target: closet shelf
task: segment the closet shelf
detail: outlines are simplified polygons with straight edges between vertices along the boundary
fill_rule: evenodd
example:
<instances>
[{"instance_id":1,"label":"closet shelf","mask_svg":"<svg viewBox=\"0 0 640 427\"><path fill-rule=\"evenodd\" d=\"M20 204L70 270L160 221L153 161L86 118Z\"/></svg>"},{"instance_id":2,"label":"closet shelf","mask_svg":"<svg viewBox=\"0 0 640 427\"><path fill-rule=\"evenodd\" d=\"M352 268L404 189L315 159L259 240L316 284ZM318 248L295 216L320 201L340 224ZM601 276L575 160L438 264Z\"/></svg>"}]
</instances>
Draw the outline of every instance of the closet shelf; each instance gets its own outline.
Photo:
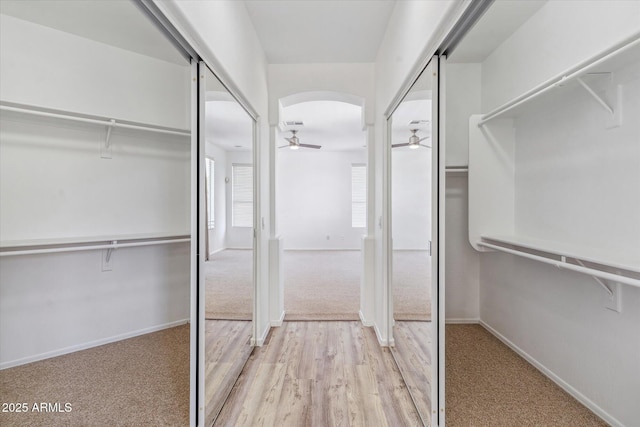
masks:
<instances>
[{"instance_id":1,"label":"closet shelf","mask_svg":"<svg viewBox=\"0 0 640 427\"><path fill-rule=\"evenodd\" d=\"M563 72L490 112L482 116L477 125L479 127L496 118L517 117L528 108L534 107L534 100L541 98L548 98L551 92L562 92L578 85L582 87L611 115L616 115L617 105L612 107L593 90L584 79L587 75L611 76L611 72L619 69L640 58L640 32L634 34L615 46L592 57Z\"/></svg>"},{"instance_id":2,"label":"closet shelf","mask_svg":"<svg viewBox=\"0 0 640 427\"><path fill-rule=\"evenodd\" d=\"M613 259L605 254L599 254L594 251L561 243L519 236L482 236L482 240L476 244L486 248L508 253L555 266L559 268L575 271L595 277L633 286L640 287L640 278L629 277L640 273L640 259L634 259L630 257L626 259ZM602 268L617 270L616 272L607 271ZM592 266L585 266L584 262L596 265Z\"/></svg>"},{"instance_id":3,"label":"closet shelf","mask_svg":"<svg viewBox=\"0 0 640 427\"><path fill-rule=\"evenodd\" d=\"M0 102L0 111L5 111L37 116L78 122L106 126L109 134L113 127L137 130L187 137L192 134L189 130L153 126L146 124L127 121L128 122L121 122L114 119L105 118L57 110L45 110L37 107Z\"/></svg>"},{"instance_id":4,"label":"closet shelf","mask_svg":"<svg viewBox=\"0 0 640 427\"><path fill-rule=\"evenodd\" d=\"M189 233L182 233L178 234L147 234L105 237L91 237L81 238L35 240L13 241L8 241L0 243L0 257L7 256L27 255L53 253L108 249L112 250L120 248L148 246L188 242L191 240Z\"/></svg>"}]
</instances>

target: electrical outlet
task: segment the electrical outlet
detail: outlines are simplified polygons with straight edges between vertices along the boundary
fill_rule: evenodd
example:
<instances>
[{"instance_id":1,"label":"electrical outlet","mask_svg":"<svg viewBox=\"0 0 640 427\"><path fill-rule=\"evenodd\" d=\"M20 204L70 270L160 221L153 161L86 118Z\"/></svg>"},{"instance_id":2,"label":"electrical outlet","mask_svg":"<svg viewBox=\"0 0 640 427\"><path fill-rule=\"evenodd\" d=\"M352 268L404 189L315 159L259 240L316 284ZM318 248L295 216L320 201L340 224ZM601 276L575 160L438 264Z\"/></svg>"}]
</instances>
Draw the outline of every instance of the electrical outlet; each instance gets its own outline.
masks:
<instances>
[{"instance_id":1,"label":"electrical outlet","mask_svg":"<svg viewBox=\"0 0 640 427\"><path fill-rule=\"evenodd\" d=\"M103 249L102 252L102 270L103 272L108 271L112 271L113 269L114 253L113 249Z\"/></svg>"},{"instance_id":2,"label":"electrical outlet","mask_svg":"<svg viewBox=\"0 0 640 427\"><path fill-rule=\"evenodd\" d=\"M605 293L605 307L610 310L620 313L622 308L621 305L621 284L616 282L611 282L609 287L613 293L610 295Z\"/></svg>"}]
</instances>

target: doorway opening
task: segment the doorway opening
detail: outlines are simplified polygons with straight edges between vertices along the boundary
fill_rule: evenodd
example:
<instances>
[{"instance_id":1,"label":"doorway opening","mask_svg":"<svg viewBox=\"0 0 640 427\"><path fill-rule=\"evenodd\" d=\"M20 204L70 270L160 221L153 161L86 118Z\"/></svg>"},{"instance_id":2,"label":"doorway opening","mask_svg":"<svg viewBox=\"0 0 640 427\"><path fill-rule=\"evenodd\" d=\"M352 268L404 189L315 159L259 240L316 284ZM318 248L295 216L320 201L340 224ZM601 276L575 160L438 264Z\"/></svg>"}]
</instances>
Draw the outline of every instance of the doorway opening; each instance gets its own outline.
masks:
<instances>
[{"instance_id":1,"label":"doorway opening","mask_svg":"<svg viewBox=\"0 0 640 427\"><path fill-rule=\"evenodd\" d=\"M366 232L366 198L367 166L366 135L362 127L362 106L334 100L313 100L286 106L281 109L281 120L277 137L276 185L278 229L283 241L283 271L285 320L359 320L361 279L363 265L361 251L362 239Z\"/></svg>"}]
</instances>

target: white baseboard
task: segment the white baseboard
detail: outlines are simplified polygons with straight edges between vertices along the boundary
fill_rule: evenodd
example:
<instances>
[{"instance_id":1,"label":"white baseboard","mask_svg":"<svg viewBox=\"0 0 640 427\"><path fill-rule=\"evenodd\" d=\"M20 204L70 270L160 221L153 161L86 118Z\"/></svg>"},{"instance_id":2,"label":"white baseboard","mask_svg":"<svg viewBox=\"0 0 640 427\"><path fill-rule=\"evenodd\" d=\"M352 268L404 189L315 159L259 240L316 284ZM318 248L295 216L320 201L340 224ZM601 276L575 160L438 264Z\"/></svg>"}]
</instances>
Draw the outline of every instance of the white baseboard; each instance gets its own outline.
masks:
<instances>
[{"instance_id":1,"label":"white baseboard","mask_svg":"<svg viewBox=\"0 0 640 427\"><path fill-rule=\"evenodd\" d=\"M189 323L189 319L182 319L180 320L138 330L131 332L76 345L23 358L0 363L0 370L18 366L67 354L119 341L154 332Z\"/></svg>"},{"instance_id":2,"label":"white baseboard","mask_svg":"<svg viewBox=\"0 0 640 427\"><path fill-rule=\"evenodd\" d=\"M480 323L480 319L478 318L446 318L445 321L446 324L478 324Z\"/></svg>"},{"instance_id":3,"label":"white baseboard","mask_svg":"<svg viewBox=\"0 0 640 427\"><path fill-rule=\"evenodd\" d=\"M282 326L286 314L287 313L283 310L279 319L270 321L270 325L273 327L278 327Z\"/></svg>"},{"instance_id":4,"label":"white baseboard","mask_svg":"<svg viewBox=\"0 0 640 427\"><path fill-rule=\"evenodd\" d=\"M395 344L393 338L389 340L390 339L382 339L382 336L378 328L377 324L374 323L373 326L378 342L381 346L385 347L390 346L394 346Z\"/></svg>"},{"instance_id":5,"label":"white baseboard","mask_svg":"<svg viewBox=\"0 0 640 427\"><path fill-rule=\"evenodd\" d=\"M613 427L625 427L622 423L604 410L569 384L526 352L485 322L479 319L479 324L518 354L556 384Z\"/></svg>"},{"instance_id":6,"label":"white baseboard","mask_svg":"<svg viewBox=\"0 0 640 427\"><path fill-rule=\"evenodd\" d=\"M255 346L259 347L263 346L271 327L270 325L267 325L260 335L257 340L256 340L252 338L251 341L251 346Z\"/></svg>"},{"instance_id":7,"label":"white baseboard","mask_svg":"<svg viewBox=\"0 0 640 427\"><path fill-rule=\"evenodd\" d=\"M364 326L369 327L373 326L373 323L369 321L366 320L362 312L363 311L359 311L359 317L361 321Z\"/></svg>"}]
</instances>

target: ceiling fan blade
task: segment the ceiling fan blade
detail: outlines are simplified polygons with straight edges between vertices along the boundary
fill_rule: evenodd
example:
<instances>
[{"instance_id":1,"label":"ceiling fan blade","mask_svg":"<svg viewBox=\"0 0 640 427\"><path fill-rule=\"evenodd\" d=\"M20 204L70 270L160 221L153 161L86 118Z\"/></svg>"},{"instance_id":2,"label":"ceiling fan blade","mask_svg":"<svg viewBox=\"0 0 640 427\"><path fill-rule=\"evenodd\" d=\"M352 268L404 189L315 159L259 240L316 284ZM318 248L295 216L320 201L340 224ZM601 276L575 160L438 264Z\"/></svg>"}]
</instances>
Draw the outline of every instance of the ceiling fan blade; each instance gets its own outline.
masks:
<instances>
[{"instance_id":1,"label":"ceiling fan blade","mask_svg":"<svg viewBox=\"0 0 640 427\"><path fill-rule=\"evenodd\" d=\"M421 146L427 148L431 148L433 147L426 145L422 144L418 144Z\"/></svg>"},{"instance_id":2,"label":"ceiling fan blade","mask_svg":"<svg viewBox=\"0 0 640 427\"><path fill-rule=\"evenodd\" d=\"M429 138L429 136L425 136L427 137L420 138L418 142L421 142Z\"/></svg>"},{"instance_id":3,"label":"ceiling fan blade","mask_svg":"<svg viewBox=\"0 0 640 427\"><path fill-rule=\"evenodd\" d=\"M283 148L287 148L291 146L289 145L286 145L278 147L279 149Z\"/></svg>"},{"instance_id":4,"label":"ceiling fan blade","mask_svg":"<svg viewBox=\"0 0 640 427\"><path fill-rule=\"evenodd\" d=\"M293 142L292 139L293 138L284 137L282 138L291 143Z\"/></svg>"},{"instance_id":5,"label":"ceiling fan blade","mask_svg":"<svg viewBox=\"0 0 640 427\"><path fill-rule=\"evenodd\" d=\"M319 149L322 147L318 145L306 144L299 144L300 147L311 148L315 149Z\"/></svg>"},{"instance_id":6,"label":"ceiling fan blade","mask_svg":"<svg viewBox=\"0 0 640 427\"><path fill-rule=\"evenodd\" d=\"M407 143L402 143L398 144L392 144L392 148L396 148L401 147L408 146L411 144Z\"/></svg>"}]
</instances>

